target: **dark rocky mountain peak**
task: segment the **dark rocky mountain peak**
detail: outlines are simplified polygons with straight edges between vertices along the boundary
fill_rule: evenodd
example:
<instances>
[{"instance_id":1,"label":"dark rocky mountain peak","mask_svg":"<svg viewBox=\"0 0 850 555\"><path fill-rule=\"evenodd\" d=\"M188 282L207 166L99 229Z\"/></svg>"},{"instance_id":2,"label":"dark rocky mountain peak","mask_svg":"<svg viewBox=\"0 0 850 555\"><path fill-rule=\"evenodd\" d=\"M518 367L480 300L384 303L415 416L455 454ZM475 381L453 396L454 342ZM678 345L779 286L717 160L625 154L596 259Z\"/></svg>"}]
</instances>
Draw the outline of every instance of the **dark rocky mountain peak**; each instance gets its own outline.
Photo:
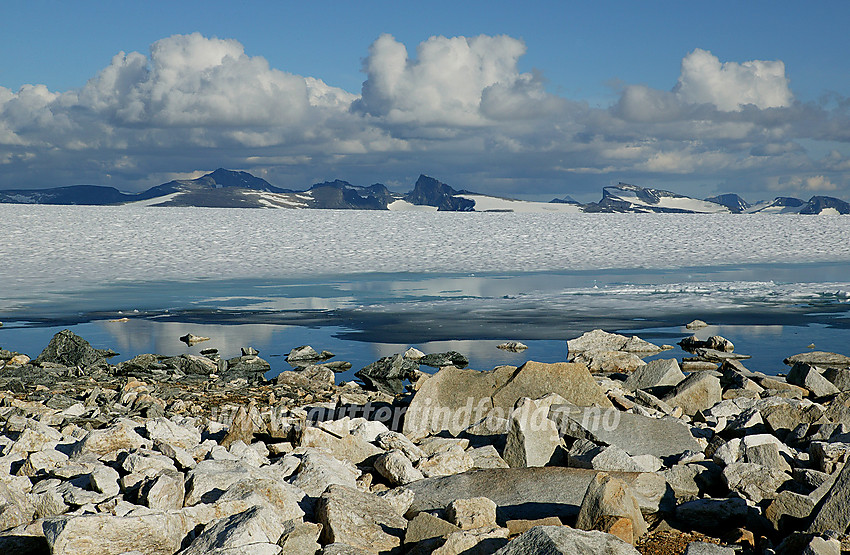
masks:
<instances>
[{"instance_id":1,"label":"dark rocky mountain peak","mask_svg":"<svg viewBox=\"0 0 850 555\"><path fill-rule=\"evenodd\" d=\"M774 206L797 207L801 206L805 204L803 200L793 197L776 197L772 203Z\"/></svg>"},{"instance_id":2,"label":"dark rocky mountain peak","mask_svg":"<svg viewBox=\"0 0 850 555\"><path fill-rule=\"evenodd\" d=\"M118 204L135 199L135 195L125 194L112 187L89 185L75 185L45 189L30 189L0 190L0 203L25 204L80 205L101 205Z\"/></svg>"},{"instance_id":3,"label":"dark rocky mountain peak","mask_svg":"<svg viewBox=\"0 0 850 555\"><path fill-rule=\"evenodd\" d=\"M448 185L428 176L420 175L415 184L413 190L404 197L406 201L416 205L421 205L436 206L439 211L474 211L475 201L455 196L461 193Z\"/></svg>"},{"instance_id":4,"label":"dark rocky mountain peak","mask_svg":"<svg viewBox=\"0 0 850 555\"><path fill-rule=\"evenodd\" d=\"M650 188L646 188L621 182L615 187L603 187L603 202L606 198L615 197L619 200L623 191L632 192L641 200L649 204L658 204L663 197L680 198L685 198L684 196L668 191Z\"/></svg>"},{"instance_id":5,"label":"dark rocky mountain peak","mask_svg":"<svg viewBox=\"0 0 850 555\"><path fill-rule=\"evenodd\" d=\"M825 211L830 210L835 210L839 214L850 214L850 204L842 200L833 197L821 196L813 196L806 204L806 205L800 212L800 214L820 214Z\"/></svg>"},{"instance_id":6,"label":"dark rocky mountain peak","mask_svg":"<svg viewBox=\"0 0 850 555\"><path fill-rule=\"evenodd\" d=\"M561 204L566 204L581 205L581 203L577 201L567 194L564 198L555 198L548 202L550 203Z\"/></svg>"},{"instance_id":7,"label":"dark rocky mountain peak","mask_svg":"<svg viewBox=\"0 0 850 555\"><path fill-rule=\"evenodd\" d=\"M734 213L740 213L748 209L751 205L738 195L733 193L727 193L704 199L707 201L719 204L727 207Z\"/></svg>"},{"instance_id":8,"label":"dark rocky mountain peak","mask_svg":"<svg viewBox=\"0 0 850 555\"><path fill-rule=\"evenodd\" d=\"M216 188L234 187L273 192L280 192L279 188L273 186L265 180L243 171L236 171L219 168L214 171L199 178L196 181L209 184Z\"/></svg>"},{"instance_id":9,"label":"dark rocky mountain peak","mask_svg":"<svg viewBox=\"0 0 850 555\"><path fill-rule=\"evenodd\" d=\"M335 179L337 180L323 182L319 183L313 184L310 189L311 191L320 188L332 188L339 189L352 188L356 187L346 181Z\"/></svg>"}]
</instances>

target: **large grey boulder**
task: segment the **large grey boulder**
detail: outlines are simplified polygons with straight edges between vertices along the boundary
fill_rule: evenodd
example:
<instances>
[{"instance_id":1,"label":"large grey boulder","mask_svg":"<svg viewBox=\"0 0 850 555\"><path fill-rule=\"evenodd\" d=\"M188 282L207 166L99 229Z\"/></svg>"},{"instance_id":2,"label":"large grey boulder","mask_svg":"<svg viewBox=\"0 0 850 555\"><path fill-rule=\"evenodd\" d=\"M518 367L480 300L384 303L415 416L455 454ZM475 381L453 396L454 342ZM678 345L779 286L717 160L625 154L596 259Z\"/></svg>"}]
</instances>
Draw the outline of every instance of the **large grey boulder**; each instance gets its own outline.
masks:
<instances>
[{"instance_id":1,"label":"large grey boulder","mask_svg":"<svg viewBox=\"0 0 850 555\"><path fill-rule=\"evenodd\" d=\"M325 451L342 460L348 460L356 464L360 464L367 460L383 453L383 451L359 436L348 434L339 437L313 426L304 428L299 441L300 447L313 447Z\"/></svg>"},{"instance_id":2,"label":"large grey boulder","mask_svg":"<svg viewBox=\"0 0 850 555\"><path fill-rule=\"evenodd\" d=\"M404 392L403 380L410 378L419 367L418 363L405 357L401 354L397 354L382 358L368 365L355 373L358 378L362 379L367 387L392 395L396 395Z\"/></svg>"},{"instance_id":3,"label":"large grey boulder","mask_svg":"<svg viewBox=\"0 0 850 555\"><path fill-rule=\"evenodd\" d=\"M697 499L680 504L675 509L675 514L677 518L688 524L699 528L710 527L722 527L730 525L736 525L747 520L748 506L744 499L736 497L729 498L705 498Z\"/></svg>"},{"instance_id":4,"label":"large grey boulder","mask_svg":"<svg viewBox=\"0 0 850 555\"><path fill-rule=\"evenodd\" d=\"M528 468L490 469L474 470L460 474L417 481L404 486L416 495L407 515L414 515L424 511L440 510L457 498L487 497L497 504L497 521L501 523L514 519L530 519L554 516L571 518L577 515L587 487L598 472L590 469L556 467L534 467ZM662 475L654 473L608 472L628 484L639 503L643 512L648 513L658 512L660 507L669 508L668 503L673 502L672 495Z\"/></svg>"},{"instance_id":5,"label":"large grey boulder","mask_svg":"<svg viewBox=\"0 0 850 555\"><path fill-rule=\"evenodd\" d=\"M835 353L819 351L812 351L794 355L784 359L784 363L791 366L797 363L803 363L826 368L830 367L841 368L845 368L850 367L850 357Z\"/></svg>"},{"instance_id":6,"label":"large grey boulder","mask_svg":"<svg viewBox=\"0 0 850 555\"><path fill-rule=\"evenodd\" d=\"M137 433L135 429L138 425L133 421L128 419L120 419L114 425L101 429L93 430L87 433L85 437L75 444L71 451L71 456L78 456L86 452L92 452L98 455L104 455L111 452L123 449L128 450L134 450L151 443Z\"/></svg>"},{"instance_id":7,"label":"large grey boulder","mask_svg":"<svg viewBox=\"0 0 850 555\"><path fill-rule=\"evenodd\" d=\"M15 481L9 480L0 481L0 530L4 530L28 523L33 520L33 515L37 511L29 492L31 486L28 479L24 479Z\"/></svg>"},{"instance_id":8,"label":"large grey boulder","mask_svg":"<svg viewBox=\"0 0 850 555\"><path fill-rule=\"evenodd\" d=\"M791 480L791 476L781 470L771 469L756 463L736 462L727 466L723 469L722 476L724 482L730 490L736 492L745 498L757 503L775 497L777 491L782 485Z\"/></svg>"},{"instance_id":9,"label":"large grey boulder","mask_svg":"<svg viewBox=\"0 0 850 555\"><path fill-rule=\"evenodd\" d=\"M620 351L585 351L577 354L569 360L586 366L593 372L623 372L627 373L635 371L646 364L643 360L633 353Z\"/></svg>"},{"instance_id":10,"label":"large grey boulder","mask_svg":"<svg viewBox=\"0 0 850 555\"><path fill-rule=\"evenodd\" d=\"M575 527L582 530L597 530L609 532L609 523L614 519L624 518L629 520L631 525L626 536L616 534L630 545L647 532L647 525L641 513L639 505L627 484L621 480L612 477L604 473L600 473L595 476L588 486L581 504Z\"/></svg>"},{"instance_id":11,"label":"large grey boulder","mask_svg":"<svg viewBox=\"0 0 850 555\"><path fill-rule=\"evenodd\" d=\"M839 393L839 389L820 373L817 367L811 365L803 362L796 362L789 372L786 378L788 383L808 389L814 397L823 397Z\"/></svg>"},{"instance_id":12,"label":"large grey boulder","mask_svg":"<svg viewBox=\"0 0 850 555\"><path fill-rule=\"evenodd\" d=\"M519 536L497 551L495 555L533 555L537 554L558 555L595 555L599 554L614 555L638 555L638 551L631 545L610 534L597 531L590 531L578 530L564 526L536 526Z\"/></svg>"},{"instance_id":13,"label":"large grey boulder","mask_svg":"<svg viewBox=\"0 0 850 555\"><path fill-rule=\"evenodd\" d=\"M659 352L663 349L636 336L628 337L622 335L606 332L600 329L584 333L579 337L567 341L568 353L568 360L572 360L577 354L595 351L620 351L632 353L640 353L644 356Z\"/></svg>"},{"instance_id":14,"label":"large grey boulder","mask_svg":"<svg viewBox=\"0 0 850 555\"><path fill-rule=\"evenodd\" d=\"M82 368L101 363L105 363L108 358L118 354L110 350L96 349L91 346L89 342L66 329L54 335L47 346L33 362L37 365L52 363L71 367L78 366Z\"/></svg>"},{"instance_id":15,"label":"large grey boulder","mask_svg":"<svg viewBox=\"0 0 850 555\"><path fill-rule=\"evenodd\" d=\"M699 371L691 374L661 400L674 407L680 406L685 414L692 416L699 411L708 409L722 401L722 390L719 377L713 371Z\"/></svg>"},{"instance_id":16,"label":"large grey boulder","mask_svg":"<svg viewBox=\"0 0 850 555\"><path fill-rule=\"evenodd\" d=\"M261 507L252 507L246 511L210 522L188 547L178 555L239 554L275 555L281 553L281 547L277 543L283 532L283 526L277 514Z\"/></svg>"},{"instance_id":17,"label":"large grey boulder","mask_svg":"<svg viewBox=\"0 0 850 555\"><path fill-rule=\"evenodd\" d=\"M315 511L317 520L323 526L322 533L323 543L342 543L371 552L387 551L400 547L407 525L407 520L396 512L388 502L376 496L362 492L354 488L338 485L330 485L318 500Z\"/></svg>"},{"instance_id":18,"label":"large grey boulder","mask_svg":"<svg viewBox=\"0 0 850 555\"><path fill-rule=\"evenodd\" d=\"M165 443L189 450L198 445L201 441L201 433L194 427L180 425L164 417L160 417L145 421L145 427L148 438L153 441Z\"/></svg>"},{"instance_id":19,"label":"large grey boulder","mask_svg":"<svg viewBox=\"0 0 850 555\"><path fill-rule=\"evenodd\" d=\"M290 483L303 490L310 497L318 497L331 485L343 485L351 488L356 487L356 480L360 474L359 470L351 463L347 461L341 461L320 451L311 451L302 456L302 461Z\"/></svg>"},{"instance_id":20,"label":"large grey boulder","mask_svg":"<svg viewBox=\"0 0 850 555\"><path fill-rule=\"evenodd\" d=\"M604 471L639 472L645 469L622 449L614 445L606 446L597 444L589 440L579 439L574 442L567 454L567 461L569 467L583 468Z\"/></svg>"},{"instance_id":21,"label":"large grey boulder","mask_svg":"<svg viewBox=\"0 0 850 555\"><path fill-rule=\"evenodd\" d=\"M702 448L690 432L689 428L679 419L668 417L658 419L637 414L622 412L615 409L584 408L567 405L551 407L550 418L555 421L561 434L572 437L589 439L598 443L617 446L632 456L649 454L661 458L682 454L687 451L702 451Z\"/></svg>"},{"instance_id":22,"label":"large grey boulder","mask_svg":"<svg viewBox=\"0 0 850 555\"><path fill-rule=\"evenodd\" d=\"M180 513L153 512L154 513L120 517L109 514L95 514L67 516L45 519L42 526L52 555L118 555L122 553L135 551L153 555L172 555L180 549L182 541L195 526L196 522Z\"/></svg>"},{"instance_id":23,"label":"large grey boulder","mask_svg":"<svg viewBox=\"0 0 850 555\"><path fill-rule=\"evenodd\" d=\"M676 359L658 359L649 362L645 365L638 368L628 376L622 387L629 391L633 391L658 386L674 386L684 380L685 376L682 372Z\"/></svg>"},{"instance_id":24,"label":"large grey boulder","mask_svg":"<svg viewBox=\"0 0 850 555\"><path fill-rule=\"evenodd\" d=\"M409 521L404 538L404 544L415 544L422 541L447 536L452 533L460 531L459 527L447 521L432 515L428 513L422 512Z\"/></svg>"},{"instance_id":25,"label":"large grey boulder","mask_svg":"<svg viewBox=\"0 0 850 555\"><path fill-rule=\"evenodd\" d=\"M584 365L565 363L548 364L529 361L519 368L504 366L488 372L481 372L469 369L463 370L453 367L444 367L426 381L415 395L408 408L404 422L403 433L412 439L418 439L447 430L454 435L493 414L500 418L506 418L521 397L537 399L554 392L575 405L608 407L613 406Z\"/></svg>"},{"instance_id":26,"label":"large grey boulder","mask_svg":"<svg viewBox=\"0 0 850 555\"><path fill-rule=\"evenodd\" d=\"M550 463L557 448L561 445L561 441L558 429L553 421L548 418L549 410L549 404L543 401L539 402L526 398L521 403L511 414L509 427L506 439L506 445L502 456L509 466L519 468L537 466L544 466Z\"/></svg>"},{"instance_id":27,"label":"large grey boulder","mask_svg":"<svg viewBox=\"0 0 850 555\"><path fill-rule=\"evenodd\" d=\"M833 484L812 511L812 521L808 531L814 533L821 533L831 529L841 534L845 534L850 524L850 464L845 464L837 475Z\"/></svg>"}]
</instances>

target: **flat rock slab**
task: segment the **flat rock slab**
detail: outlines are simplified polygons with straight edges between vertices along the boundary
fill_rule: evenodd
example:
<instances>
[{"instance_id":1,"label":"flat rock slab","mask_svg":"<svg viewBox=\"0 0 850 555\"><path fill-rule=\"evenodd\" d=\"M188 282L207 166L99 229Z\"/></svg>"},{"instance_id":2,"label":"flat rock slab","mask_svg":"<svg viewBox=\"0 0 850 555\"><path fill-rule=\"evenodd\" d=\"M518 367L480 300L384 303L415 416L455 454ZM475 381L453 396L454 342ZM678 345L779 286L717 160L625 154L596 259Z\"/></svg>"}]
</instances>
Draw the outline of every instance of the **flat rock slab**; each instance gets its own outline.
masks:
<instances>
[{"instance_id":1,"label":"flat rock slab","mask_svg":"<svg viewBox=\"0 0 850 555\"><path fill-rule=\"evenodd\" d=\"M44 531L51 553L57 555L115 555L134 550L153 555L171 555L180 549L183 540L197 523L177 512L173 513L154 513L149 515L118 517L109 514L66 516L45 520L43 526Z\"/></svg>"},{"instance_id":2,"label":"flat rock slab","mask_svg":"<svg viewBox=\"0 0 850 555\"><path fill-rule=\"evenodd\" d=\"M507 366L484 372L469 369L463 370L453 367L445 367L426 380L414 397L406 413L403 430L404 434L413 439L419 439L446 430L455 435L494 412L503 418L507 417L521 397L537 399L554 392L577 406L589 406L612 407L611 403L585 366L571 363L559 363L549 364L530 361L518 368Z\"/></svg>"},{"instance_id":3,"label":"flat rock slab","mask_svg":"<svg viewBox=\"0 0 850 555\"><path fill-rule=\"evenodd\" d=\"M396 513L392 505L385 500L349 487L332 484L321 496L316 508L316 516L322 527L323 544L339 542L370 551L387 551L400 546L408 523L402 516Z\"/></svg>"},{"instance_id":4,"label":"flat rock slab","mask_svg":"<svg viewBox=\"0 0 850 555\"><path fill-rule=\"evenodd\" d=\"M834 367L841 368L850 367L850 357L835 353L819 351L814 351L797 354L784 359L784 363L791 366L799 362L815 366L828 367Z\"/></svg>"},{"instance_id":5,"label":"flat rock slab","mask_svg":"<svg viewBox=\"0 0 850 555\"><path fill-rule=\"evenodd\" d=\"M464 498L487 497L497 504L497 522L504 524L507 520L544 518L549 516L564 517L573 517L577 515L588 486L599 471L587 469L558 467L482 469L449 476L427 479L405 485L416 494L408 514L442 509L454 500ZM657 512L661 504L672 500L672 492L661 475L653 473L607 472L630 486L643 511L648 512Z\"/></svg>"},{"instance_id":6,"label":"flat rock slab","mask_svg":"<svg viewBox=\"0 0 850 555\"><path fill-rule=\"evenodd\" d=\"M674 386L681 382L685 377L680 368L676 359L659 359L650 362L634 371L623 384L624 390L633 391L649 387L662 386Z\"/></svg>"},{"instance_id":7,"label":"flat rock slab","mask_svg":"<svg viewBox=\"0 0 850 555\"><path fill-rule=\"evenodd\" d=\"M610 534L597 531L588 531L578 530L565 526L537 526L524 533L496 552L497 555L522 555L543 553L551 555L597 554L616 555L639 555L638 551L632 546Z\"/></svg>"},{"instance_id":8,"label":"flat rock slab","mask_svg":"<svg viewBox=\"0 0 850 555\"><path fill-rule=\"evenodd\" d=\"M698 452L704 450L691 434L689 429L681 420L670 417L658 419L636 414L622 412L612 409L569 407L571 406L552 406L550 417L560 424L559 429L565 435L588 438L598 442L619 447L632 456L649 454L661 458L678 455L688 450ZM576 430L584 433L577 435ZM569 423L564 421L569 418Z\"/></svg>"}]
</instances>

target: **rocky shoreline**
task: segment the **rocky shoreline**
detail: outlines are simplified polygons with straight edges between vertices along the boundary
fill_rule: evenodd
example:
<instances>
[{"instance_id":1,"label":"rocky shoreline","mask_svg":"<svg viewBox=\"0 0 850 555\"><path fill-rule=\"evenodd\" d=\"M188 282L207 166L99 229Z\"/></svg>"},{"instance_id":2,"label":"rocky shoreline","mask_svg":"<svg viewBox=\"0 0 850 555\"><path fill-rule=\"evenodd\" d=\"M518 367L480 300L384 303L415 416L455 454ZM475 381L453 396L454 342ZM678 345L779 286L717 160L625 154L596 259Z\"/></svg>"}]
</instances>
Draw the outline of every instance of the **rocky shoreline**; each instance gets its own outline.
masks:
<instances>
[{"instance_id":1,"label":"rocky shoreline","mask_svg":"<svg viewBox=\"0 0 850 555\"><path fill-rule=\"evenodd\" d=\"M788 356L785 377L751 372L728 338L686 339L679 343L691 358L642 360L666 349L645 341L594 330L568 342L569 360L552 364L533 362L483 371L467 368L463 354L410 351L382 359L356 372L362 383L335 384L335 373L351 367L309 347L294 348L287 357L294 369L265 380L269 365L254 348L244 346L241 356L224 360L215 349L173 357L145 354L113 366L110 351L96 349L68 330L58 333L36 358L0 348L0 553L43 554L179 554L537 553L837 553L850 550L850 467L844 464L850 451L850 357L815 351Z\"/></svg>"}]
</instances>

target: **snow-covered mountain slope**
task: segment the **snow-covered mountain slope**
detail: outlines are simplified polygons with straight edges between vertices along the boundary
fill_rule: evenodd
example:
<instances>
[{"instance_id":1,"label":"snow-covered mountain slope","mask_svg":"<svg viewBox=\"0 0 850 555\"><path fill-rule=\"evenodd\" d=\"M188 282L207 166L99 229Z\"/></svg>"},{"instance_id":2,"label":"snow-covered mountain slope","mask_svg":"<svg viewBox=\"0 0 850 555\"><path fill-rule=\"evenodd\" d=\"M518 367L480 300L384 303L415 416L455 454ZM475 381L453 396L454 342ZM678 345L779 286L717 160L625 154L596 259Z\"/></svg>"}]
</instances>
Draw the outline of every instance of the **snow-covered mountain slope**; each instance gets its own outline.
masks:
<instances>
[{"instance_id":1,"label":"snow-covered mountain slope","mask_svg":"<svg viewBox=\"0 0 850 555\"><path fill-rule=\"evenodd\" d=\"M480 212L507 212L530 213L552 213L556 212L565 213L579 213L583 211L580 205L563 203L557 203L535 202L503 198L484 195L468 194L459 194L455 197L471 200L474 204L473 211Z\"/></svg>"},{"instance_id":2,"label":"snow-covered mountain slope","mask_svg":"<svg viewBox=\"0 0 850 555\"><path fill-rule=\"evenodd\" d=\"M592 212L645 212L668 213L729 213L731 209L719 203L697 199L658 189L644 188L620 182L618 185L603 188L603 198L598 204L585 206L585 211Z\"/></svg>"}]
</instances>

